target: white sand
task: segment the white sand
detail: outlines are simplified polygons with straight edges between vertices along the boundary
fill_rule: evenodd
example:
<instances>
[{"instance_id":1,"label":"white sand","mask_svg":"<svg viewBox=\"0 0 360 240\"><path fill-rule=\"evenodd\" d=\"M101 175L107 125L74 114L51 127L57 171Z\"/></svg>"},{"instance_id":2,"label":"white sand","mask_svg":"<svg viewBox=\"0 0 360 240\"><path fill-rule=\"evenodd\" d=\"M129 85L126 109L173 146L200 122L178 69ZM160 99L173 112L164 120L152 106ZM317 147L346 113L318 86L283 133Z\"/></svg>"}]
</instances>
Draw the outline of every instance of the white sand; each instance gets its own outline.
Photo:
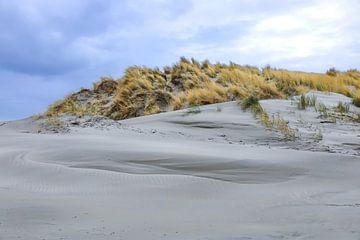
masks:
<instances>
[{"instance_id":1,"label":"white sand","mask_svg":"<svg viewBox=\"0 0 360 240\"><path fill-rule=\"evenodd\" d=\"M35 134L36 124L30 119L7 123L0 127L0 240L17 239L180 239L220 240L249 239L360 239L360 157L356 155L356 145L348 149L342 144L351 141L355 144L359 142L358 132L342 129L343 134L336 146L341 153L319 152L326 146L331 149L334 145L324 130L324 141L315 144L311 139L307 143L302 137L294 142L281 141L281 136L275 132L266 130L248 113L242 112L234 102L203 107L200 114L185 114L187 110L122 121L122 127L105 129L73 127L69 134ZM282 114L292 120L291 114L284 111L297 112L290 102L281 101L276 110L277 102L262 102L265 108ZM303 147L307 149L312 144L318 152L294 150ZM309 120L314 125L315 118Z\"/></svg>"}]
</instances>

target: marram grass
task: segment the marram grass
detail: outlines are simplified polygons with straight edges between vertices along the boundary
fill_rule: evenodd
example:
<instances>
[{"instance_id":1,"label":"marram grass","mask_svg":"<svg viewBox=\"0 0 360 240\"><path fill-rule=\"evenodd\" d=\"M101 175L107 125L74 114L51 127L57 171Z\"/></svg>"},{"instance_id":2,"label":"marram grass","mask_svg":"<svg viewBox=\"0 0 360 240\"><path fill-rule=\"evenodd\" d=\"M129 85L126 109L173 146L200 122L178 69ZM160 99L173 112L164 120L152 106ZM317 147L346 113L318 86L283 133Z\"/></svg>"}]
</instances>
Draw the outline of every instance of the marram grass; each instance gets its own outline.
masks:
<instances>
[{"instance_id":1,"label":"marram grass","mask_svg":"<svg viewBox=\"0 0 360 240\"><path fill-rule=\"evenodd\" d=\"M262 69L250 66L242 66L234 63L226 64L213 64L208 61L199 62L193 59L189 60L182 57L179 62L171 66L167 66L162 69L136 66L129 67L121 78L116 80L109 77L102 78L99 82L95 83L93 89L85 89L51 105L46 113L47 116L53 116L65 113L76 115L98 115L105 116L115 119L123 119L181 109L194 106L244 99L250 96L254 96L258 99L285 98L290 96L304 94L311 90L340 93L353 98L354 105L360 106L360 72L354 69L344 72L340 72L334 69L329 69L325 74L297 72L266 67Z\"/></svg>"}]
</instances>

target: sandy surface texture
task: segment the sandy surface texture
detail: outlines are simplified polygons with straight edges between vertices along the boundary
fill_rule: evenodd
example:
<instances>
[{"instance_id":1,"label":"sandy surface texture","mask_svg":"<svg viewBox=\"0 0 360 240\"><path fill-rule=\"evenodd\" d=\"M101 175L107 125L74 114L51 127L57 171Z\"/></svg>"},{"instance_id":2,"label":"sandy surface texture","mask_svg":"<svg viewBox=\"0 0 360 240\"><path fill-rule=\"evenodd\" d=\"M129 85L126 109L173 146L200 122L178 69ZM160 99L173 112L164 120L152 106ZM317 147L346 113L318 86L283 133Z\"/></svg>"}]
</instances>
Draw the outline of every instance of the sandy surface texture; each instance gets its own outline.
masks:
<instances>
[{"instance_id":1,"label":"sandy surface texture","mask_svg":"<svg viewBox=\"0 0 360 240\"><path fill-rule=\"evenodd\" d=\"M260 103L271 114L280 114L292 127L297 129L297 138L292 141L285 140L279 132L265 128L248 112L243 112L235 102L205 106L196 111L184 110L116 122L104 119L63 117L67 131L55 133L43 130L41 120L29 119L13 122L0 123L0 240L25 239L145 239L149 240L170 239L224 240L269 239L360 239L360 188L359 125L345 119L334 122L324 121L314 109L298 110L294 100L268 100ZM331 109L331 104L346 100L343 96L314 94Z\"/></svg>"}]
</instances>

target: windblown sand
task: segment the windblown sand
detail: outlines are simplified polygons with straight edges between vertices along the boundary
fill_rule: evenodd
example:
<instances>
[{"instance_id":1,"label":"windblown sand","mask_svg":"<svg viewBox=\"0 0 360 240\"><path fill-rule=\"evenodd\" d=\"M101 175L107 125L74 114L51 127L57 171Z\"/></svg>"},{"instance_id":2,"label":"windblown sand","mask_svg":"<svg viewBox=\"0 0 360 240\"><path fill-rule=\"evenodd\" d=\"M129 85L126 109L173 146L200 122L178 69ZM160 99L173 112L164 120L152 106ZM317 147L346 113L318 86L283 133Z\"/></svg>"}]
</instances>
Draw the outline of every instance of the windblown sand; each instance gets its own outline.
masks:
<instances>
[{"instance_id":1,"label":"windblown sand","mask_svg":"<svg viewBox=\"0 0 360 240\"><path fill-rule=\"evenodd\" d=\"M333 125L326 123L321 125L311 110L301 113L307 121L301 125L294 117L299 113L290 101L266 101L262 103L266 110L278 112L304 135L293 141L284 141L278 133L265 129L249 112L243 112L234 102L202 107L200 114L190 114L186 110L122 121L119 126L106 125L102 128L73 126L69 133L51 134L37 134L37 121L29 119L1 124L0 129L0 240L17 239L171 239L227 240L244 239L360 239L360 186L359 127L353 124ZM311 130L318 131L315 126L322 130L323 137L321 141L311 138Z\"/></svg>"}]
</instances>

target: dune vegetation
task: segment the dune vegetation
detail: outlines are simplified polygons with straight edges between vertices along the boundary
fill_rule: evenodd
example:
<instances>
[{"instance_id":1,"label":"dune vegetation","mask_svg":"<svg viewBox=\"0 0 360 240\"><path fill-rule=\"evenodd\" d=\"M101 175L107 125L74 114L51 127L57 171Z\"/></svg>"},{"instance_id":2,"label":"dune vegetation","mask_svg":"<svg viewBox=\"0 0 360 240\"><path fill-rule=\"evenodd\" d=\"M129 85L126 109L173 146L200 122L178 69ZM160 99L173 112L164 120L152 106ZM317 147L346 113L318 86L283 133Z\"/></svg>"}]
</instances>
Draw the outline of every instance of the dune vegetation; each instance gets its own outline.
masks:
<instances>
[{"instance_id":1,"label":"dune vegetation","mask_svg":"<svg viewBox=\"0 0 360 240\"><path fill-rule=\"evenodd\" d=\"M354 69L343 72L338 71L334 68L330 69L324 74L299 72L277 69L268 66L262 69L256 67L239 65L234 63L224 64L217 63L213 64L208 61L199 62L193 59L190 60L182 57L179 62L171 66L167 66L162 69L134 66L128 68L120 79L115 80L109 77L103 78L90 89L83 89L50 106L45 115L50 117L65 113L76 115L99 115L109 117L117 120L181 109L196 106L235 100L242 100L252 96L258 99L285 98L295 95L301 95L311 90L340 93L352 98L354 105L360 106L360 72Z\"/></svg>"},{"instance_id":2,"label":"dune vegetation","mask_svg":"<svg viewBox=\"0 0 360 240\"><path fill-rule=\"evenodd\" d=\"M251 95L240 102L241 108L244 110L250 109L254 116L254 117L259 119L260 121L266 128L275 130L281 133L286 139L291 140L295 139L296 137L296 130L292 128L289 126L287 121L286 121L278 114L270 116L262 107L259 102L259 99L255 96Z\"/></svg>"}]
</instances>

